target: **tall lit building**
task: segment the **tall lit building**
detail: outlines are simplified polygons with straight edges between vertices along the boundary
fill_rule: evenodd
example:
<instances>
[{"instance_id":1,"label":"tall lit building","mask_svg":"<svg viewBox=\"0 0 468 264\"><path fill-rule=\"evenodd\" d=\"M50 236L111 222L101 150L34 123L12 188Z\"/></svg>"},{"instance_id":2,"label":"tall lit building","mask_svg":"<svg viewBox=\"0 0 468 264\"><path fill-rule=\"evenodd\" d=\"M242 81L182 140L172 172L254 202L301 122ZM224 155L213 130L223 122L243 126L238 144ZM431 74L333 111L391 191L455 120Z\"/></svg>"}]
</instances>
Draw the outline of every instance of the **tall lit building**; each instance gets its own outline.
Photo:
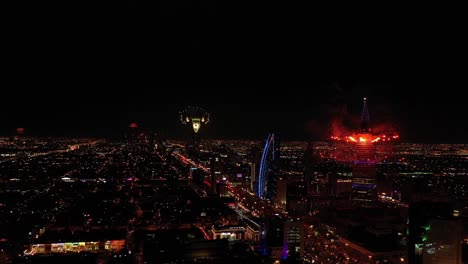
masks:
<instances>
[{"instance_id":1,"label":"tall lit building","mask_svg":"<svg viewBox=\"0 0 468 264\"><path fill-rule=\"evenodd\" d=\"M360 126L358 131L349 135L341 136L332 136L331 139L352 144L352 147L354 156L352 162L352 200L355 205L366 206L371 206L377 199L377 173L376 166L377 162L376 149L376 143L387 143L397 139L400 137L395 134L374 134L371 129L369 112L366 98L364 98L361 114Z\"/></svg>"},{"instance_id":2,"label":"tall lit building","mask_svg":"<svg viewBox=\"0 0 468 264\"><path fill-rule=\"evenodd\" d=\"M256 188L256 195L261 198L267 199L273 201L276 199L277 185L277 180L279 172L279 160L280 156L279 154L280 146L278 138L275 134L271 133L267 137L260 162L259 174L258 175L258 180Z\"/></svg>"},{"instance_id":3,"label":"tall lit building","mask_svg":"<svg viewBox=\"0 0 468 264\"><path fill-rule=\"evenodd\" d=\"M420 201L410 205L409 213L408 232L408 263L419 264L462 264L462 223L457 210L454 210L450 203L444 202Z\"/></svg>"},{"instance_id":4,"label":"tall lit building","mask_svg":"<svg viewBox=\"0 0 468 264\"><path fill-rule=\"evenodd\" d=\"M376 176L375 145L368 141L373 137L370 131L369 124L370 118L366 98L364 98L361 116L360 128L359 133L352 139L355 139L354 146L355 159L352 170L353 175L352 190L352 198L355 203L367 203L377 201L376 180Z\"/></svg>"}]
</instances>

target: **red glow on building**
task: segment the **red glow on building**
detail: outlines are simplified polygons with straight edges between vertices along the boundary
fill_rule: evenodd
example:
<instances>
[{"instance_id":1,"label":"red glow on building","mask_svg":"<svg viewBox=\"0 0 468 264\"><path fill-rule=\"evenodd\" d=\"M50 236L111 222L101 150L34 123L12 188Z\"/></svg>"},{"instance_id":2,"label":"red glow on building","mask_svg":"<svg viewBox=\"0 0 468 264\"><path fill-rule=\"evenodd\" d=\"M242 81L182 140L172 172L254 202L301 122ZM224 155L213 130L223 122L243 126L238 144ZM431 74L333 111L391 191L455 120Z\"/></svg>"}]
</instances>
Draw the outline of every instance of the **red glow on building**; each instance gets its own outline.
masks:
<instances>
[{"instance_id":1,"label":"red glow on building","mask_svg":"<svg viewBox=\"0 0 468 264\"><path fill-rule=\"evenodd\" d=\"M138 127L137 123L130 123L129 126L131 128L138 128Z\"/></svg>"},{"instance_id":2,"label":"red glow on building","mask_svg":"<svg viewBox=\"0 0 468 264\"><path fill-rule=\"evenodd\" d=\"M363 145L373 146L378 150L373 156L372 161L379 162L387 156L382 153L387 153L392 147L392 143L399 140L399 135L395 134L379 134L371 132L365 133L361 133L357 131L354 133L351 132L346 135L340 136L330 136L330 140L336 142L336 148L330 153L324 153L320 155L323 158L330 158L334 159L338 161L347 162L353 162L356 158L356 154L355 150L358 145Z\"/></svg>"},{"instance_id":3,"label":"red glow on building","mask_svg":"<svg viewBox=\"0 0 468 264\"><path fill-rule=\"evenodd\" d=\"M360 134L358 133L353 133L355 134L347 135L342 137L336 136L331 136L330 138L335 141L340 141L353 143L360 142L362 143L367 142L371 143L384 142L391 142L399 139L399 135L395 134L384 134L376 135L369 133Z\"/></svg>"},{"instance_id":4,"label":"red glow on building","mask_svg":"<svg viewBox=\"0 0 468 264\"><path fill-rule=\"evenodd\" d=\"M24 132L24 128L21 127L16 129L17 134L23 134Z\"/></svg>"},{"instance_id":5,"label":"red glow on building","mask_svg":"<svg viewBox=\"0 0 468 264\"><path fill-rule=\"evenodd\" d=\"M376 164L388 155L391 147L391 142L398 140L399 136L396 132L397 130L390 124L382 124L375 126L370 126L370 117L367 104L367 99L364 98L359 128L353 131L344 126L333 126L332 132L330 139L337 142L335 152L328 157L341 161L350 162L352 169L352 199L354 203L359 205L368 206L377 200L377 171Z\"/></svg>"}]
</instances>

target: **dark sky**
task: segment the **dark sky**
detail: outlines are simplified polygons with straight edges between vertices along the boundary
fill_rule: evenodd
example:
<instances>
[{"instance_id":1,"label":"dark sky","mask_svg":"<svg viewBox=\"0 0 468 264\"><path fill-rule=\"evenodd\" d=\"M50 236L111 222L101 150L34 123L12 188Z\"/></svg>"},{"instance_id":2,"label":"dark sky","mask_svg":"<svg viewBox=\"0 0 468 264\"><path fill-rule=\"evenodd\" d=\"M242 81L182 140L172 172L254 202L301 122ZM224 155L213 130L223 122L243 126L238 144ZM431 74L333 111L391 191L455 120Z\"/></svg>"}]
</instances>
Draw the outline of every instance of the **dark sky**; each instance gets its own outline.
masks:
<instances>
[{"instance_id":1,"label":"dark sky","mask_svg":"<svg viewBox=\"0 0 468 264\"><path fill-rule=\"evenodd\" d=\"M327 126L336 108L345 105L350 116L359 114L362 97L368 97L372 120L388 121L400 129L403 140L427 142L467 142L465 97L461 94L466 88L467 59L465 54L467 39L463 9L442 1L352 1L344 5L335 0L320 4L308 1L192 1L55 1L15 1L1 10L2 46L0 61L4 69L1 73L1 134L13 133L15 127L23 126L30 135L70 135L97 136L114 135L134 120L143 126L164 132L170 137L180 137L188 130L177 123L177 111L186 105L198 105L211 112L212 122L201 130L208 138L263 138L269 130L279 131L283 138L316 140L326 136L326 129L318 133L310 127L310 122Z\"/></svg>"}]
</instances>

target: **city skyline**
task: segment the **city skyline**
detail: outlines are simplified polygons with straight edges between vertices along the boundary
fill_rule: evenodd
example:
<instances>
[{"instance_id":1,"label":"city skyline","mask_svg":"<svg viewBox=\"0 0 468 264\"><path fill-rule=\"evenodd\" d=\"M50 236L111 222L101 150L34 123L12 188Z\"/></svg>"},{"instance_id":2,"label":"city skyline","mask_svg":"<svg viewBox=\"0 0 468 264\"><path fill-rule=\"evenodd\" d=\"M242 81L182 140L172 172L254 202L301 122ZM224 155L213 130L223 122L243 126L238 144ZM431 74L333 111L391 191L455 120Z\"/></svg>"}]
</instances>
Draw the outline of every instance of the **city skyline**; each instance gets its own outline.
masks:
<instances>
[{"instance_id":1,"label":"city skyline","mask_svg":"<svg viewBox=\"0 0 468 264\"><path fill-rule=\"evenodd\" d=\"M214 120L205 126L202 133L203 137L207 139L231 139L264 140L264 135L270 132L276 132L281 134L284 140L315 141L327 140L336 133L337 126L350 131L357 130L359 114L362 97L354 101L344 101L342 89L334 83L334 96L316 104L307 105L282 103L280 110L273 105L258 105L253 103L239 104L208 104L200 102L194 106L202 106L210 111ZM190 135L188 130L180 125L179 112L188 106L179 103L156 105L152 109L149 104L143 106L135 104L133 109L119 110L117 105L94 105L88 108L83 106L75 105L80 111L71 109L55 112L45 110L49 115L41 113L44 109L29 113L17 113L6 116L4 124L0 130L1 136L13 136L20 127L27 136L101 137L120 137L130 123L136 123L139 127L151 130L173 139L183 139ZM426 143L467 143L464 137L466 129L462 126L454 126L455 122L448 116L432 116L434 120L427 120L431 117L425 114L419 118L414 117L415 113L427 111L423 108L417 109L412 113L403 113L402 109L396 109L368 97L372 126L381 128L398 133L403 142ZM413 121L405 123L410 115ZM422 129L427 132L421 133Z\"/></svg>"}]
</instances>

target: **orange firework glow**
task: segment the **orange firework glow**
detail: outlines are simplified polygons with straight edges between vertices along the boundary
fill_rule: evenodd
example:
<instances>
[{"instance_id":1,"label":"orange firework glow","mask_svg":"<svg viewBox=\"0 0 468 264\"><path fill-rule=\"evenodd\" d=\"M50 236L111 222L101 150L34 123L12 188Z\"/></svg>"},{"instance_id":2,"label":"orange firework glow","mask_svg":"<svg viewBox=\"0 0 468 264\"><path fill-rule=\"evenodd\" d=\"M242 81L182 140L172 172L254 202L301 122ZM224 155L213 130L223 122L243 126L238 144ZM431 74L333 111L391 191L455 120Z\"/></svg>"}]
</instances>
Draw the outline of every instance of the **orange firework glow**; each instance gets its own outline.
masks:
<instances>
[{"instance_id":1,"label":"orange firework glow","mask_svg":"<svg viewBox=\"0 0 468 264\"><path fill-rule=\"evenodd\" d=\"M389 142L394 141L399 139L399 135L396 134L390 135L381 134L383 135L376 135L369 133L352 133L354 134L343 136L345 137L333 136L329 137L333 140L338 141L351 142L370 143L385 142Z\"/></svg>"},{"instance_id":2,"label":"orange firework glow","mask_svg":"<svg viewBox=\"0 0 468 264\"><path fill-rule=\"evenodd\" d=\"M356 145L362 147L374 147L379 150L373 157L373 161L378 162L383 159L387 159L387 156L381 154L385 153L389 153L393 147L391 143L399 139L399 136L396 134L384 134L362 133L357 132L353 133L348 133L347 135L339 136L330 136L330 139L336 143L336 149L335 149L329 153L324 153L319 156L325 158L330 158L335 160L340 161L348 162L356 160L356 156L355 149Z\"/></svg>"}]
</instances>

